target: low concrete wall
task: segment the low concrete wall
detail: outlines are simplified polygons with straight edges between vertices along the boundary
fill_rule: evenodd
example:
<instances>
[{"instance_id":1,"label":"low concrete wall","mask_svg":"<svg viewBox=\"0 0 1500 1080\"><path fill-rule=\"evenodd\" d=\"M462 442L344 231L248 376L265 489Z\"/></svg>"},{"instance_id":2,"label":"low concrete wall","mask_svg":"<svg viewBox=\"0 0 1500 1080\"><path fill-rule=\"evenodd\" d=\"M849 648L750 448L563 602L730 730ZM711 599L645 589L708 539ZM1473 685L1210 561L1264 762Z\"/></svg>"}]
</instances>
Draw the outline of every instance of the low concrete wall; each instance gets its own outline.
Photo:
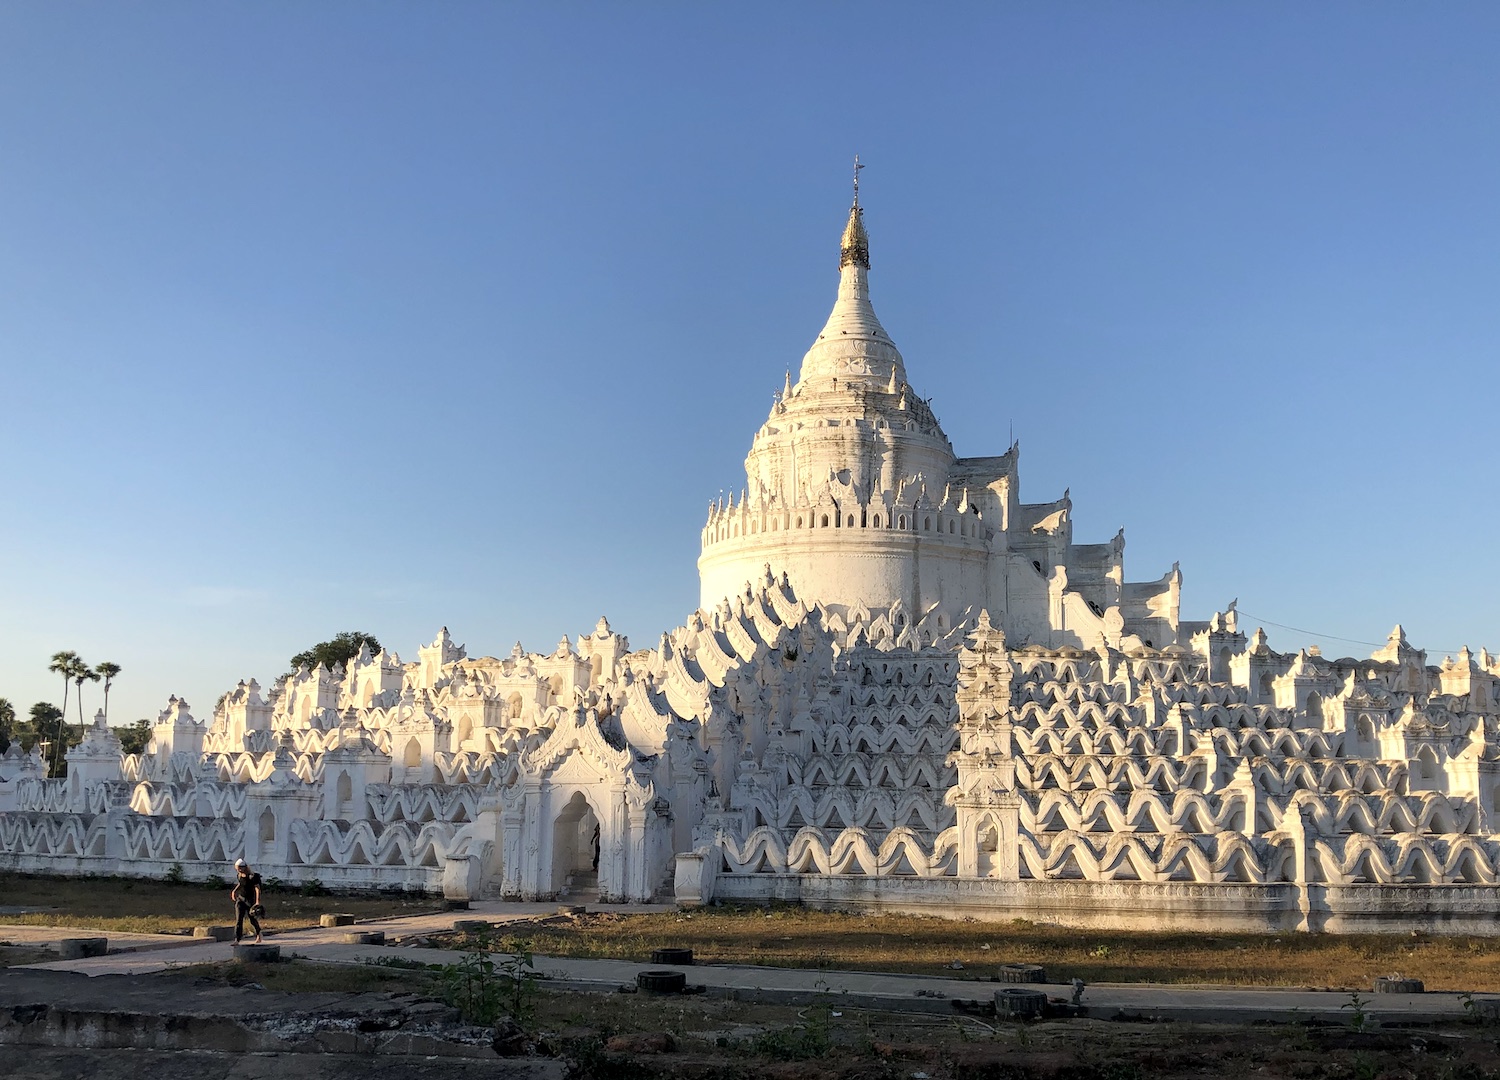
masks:
<instances>
[{"instance_id":1,"label":"low concrete wall","mask_svg":"<svg viewBox=\"0 0 1500 1080\"><path fill-rule=\"evenodd\" d=\"M1424 932L1487 935L1500 934L1500 887L1473 884L1451 885L1398 885L1310 886L1313 929L1336 933Z\"/></svg>"},{"instance_id":2,"label":"low concrete wall","mask_svg":"<svg viewBox=\"0 0 1500 1080\"><path fill-rule=\"evenodd\" d=\"M1002 881L985 879L754 874L721 874L715 885L716 900L756 902L779 900L832 910L909 913L993 921L1019 919L1092 929L1191 930L1270 932L1305 930L1341 933L1374 932L1500 933L1500 888L1476 885L1308 886L1305 894L1297 884L1204 884L1189 882Z\"/></svg>"}]
</instances>

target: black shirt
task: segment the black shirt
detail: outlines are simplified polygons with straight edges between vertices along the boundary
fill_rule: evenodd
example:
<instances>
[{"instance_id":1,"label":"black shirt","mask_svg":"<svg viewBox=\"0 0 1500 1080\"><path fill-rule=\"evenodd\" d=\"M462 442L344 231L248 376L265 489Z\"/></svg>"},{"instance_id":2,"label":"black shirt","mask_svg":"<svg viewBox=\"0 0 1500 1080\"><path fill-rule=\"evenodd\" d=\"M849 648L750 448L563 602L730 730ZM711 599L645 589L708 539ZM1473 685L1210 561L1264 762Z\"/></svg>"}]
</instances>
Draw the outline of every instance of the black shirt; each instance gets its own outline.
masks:
<instances>
[{"instance_id":1,"label":"black shirt","mask_svg":"<svg viewBox=\"0 0 1500 1080\"><path fill-rule=\"evenodd\" d=\"M262 879L260 873L253 873L248 875L240 875L237 879L238 901L251 906L257 902L257 894L262 885Z\"/></svg>"}]
</instances>

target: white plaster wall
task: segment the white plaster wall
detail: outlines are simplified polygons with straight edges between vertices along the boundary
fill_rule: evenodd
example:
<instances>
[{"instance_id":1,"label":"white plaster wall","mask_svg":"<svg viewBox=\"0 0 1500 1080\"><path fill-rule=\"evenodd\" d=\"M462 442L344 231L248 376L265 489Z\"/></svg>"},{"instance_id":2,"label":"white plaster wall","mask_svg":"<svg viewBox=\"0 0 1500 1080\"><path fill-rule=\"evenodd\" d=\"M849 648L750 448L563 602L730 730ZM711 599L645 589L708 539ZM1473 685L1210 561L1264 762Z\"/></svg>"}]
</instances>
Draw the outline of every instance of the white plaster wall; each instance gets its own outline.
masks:
<instances>
[{"instance_id":1,"label":"white plaster wall","mask_svg":"<svg viewBox=\"0 0 1500 1080\"><path fill-rule=\"evenodd\" d=\"M900 600L915 619L937 604L952 624L968 607L979 609L990 604L987 544L981 537L867 528L830 526L735 537L714 544L699 559L702 606L711 609L726 597L743 594L747 582L763 580L767 563L778 574L785 572L798 596L813 598L829 606L889 607ZM928 517L943 528L952 516L917 510L918 524Z\"/></svg>"}]
</instances>

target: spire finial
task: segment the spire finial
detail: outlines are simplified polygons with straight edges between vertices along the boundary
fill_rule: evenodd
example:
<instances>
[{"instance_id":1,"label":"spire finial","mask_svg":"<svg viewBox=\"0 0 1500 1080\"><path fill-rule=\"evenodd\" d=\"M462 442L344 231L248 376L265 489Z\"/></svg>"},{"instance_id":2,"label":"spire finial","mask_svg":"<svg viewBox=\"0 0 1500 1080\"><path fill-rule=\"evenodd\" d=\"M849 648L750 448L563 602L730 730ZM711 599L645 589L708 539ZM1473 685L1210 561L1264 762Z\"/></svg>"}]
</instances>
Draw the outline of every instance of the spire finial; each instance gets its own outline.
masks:
<instances>
[{"instance_id":1,"label":"spire finial","mask_svg":"<svg viewBox=\"0 0 1500 1080\"><path fill-rule=\"evenodd\" d=\"M841 240L840 269L853 265L869 269L868 237L862 221L862 209L859 204L859 171L865 167L855 154L853 177L853 202L850 209L848 221Z\"/></svg>"}]
</instances>

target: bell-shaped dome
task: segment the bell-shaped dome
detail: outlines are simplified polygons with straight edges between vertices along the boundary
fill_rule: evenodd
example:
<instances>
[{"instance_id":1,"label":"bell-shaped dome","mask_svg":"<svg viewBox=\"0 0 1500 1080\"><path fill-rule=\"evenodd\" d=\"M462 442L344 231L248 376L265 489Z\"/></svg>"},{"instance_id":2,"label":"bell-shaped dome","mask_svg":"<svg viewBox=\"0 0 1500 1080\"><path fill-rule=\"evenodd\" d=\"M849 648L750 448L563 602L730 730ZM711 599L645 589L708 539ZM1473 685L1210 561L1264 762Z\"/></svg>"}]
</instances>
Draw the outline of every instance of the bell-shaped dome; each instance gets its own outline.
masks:
<instances>
[{"instance_id":1,"label":"bell-shaped dome","mask_svg":"<svg viewBox=\"0 0 1500 1080\"><path fill-rule=\"evenodd\" d=\"M906 380L902 357L875 314L868 294L869 243L862 216L862 210L857 201L853 204L841 239L840 282L836 302L824 327L802 361L798 381L845 378L886 386L903 384Z\"/></svg>"}]
</instances>

